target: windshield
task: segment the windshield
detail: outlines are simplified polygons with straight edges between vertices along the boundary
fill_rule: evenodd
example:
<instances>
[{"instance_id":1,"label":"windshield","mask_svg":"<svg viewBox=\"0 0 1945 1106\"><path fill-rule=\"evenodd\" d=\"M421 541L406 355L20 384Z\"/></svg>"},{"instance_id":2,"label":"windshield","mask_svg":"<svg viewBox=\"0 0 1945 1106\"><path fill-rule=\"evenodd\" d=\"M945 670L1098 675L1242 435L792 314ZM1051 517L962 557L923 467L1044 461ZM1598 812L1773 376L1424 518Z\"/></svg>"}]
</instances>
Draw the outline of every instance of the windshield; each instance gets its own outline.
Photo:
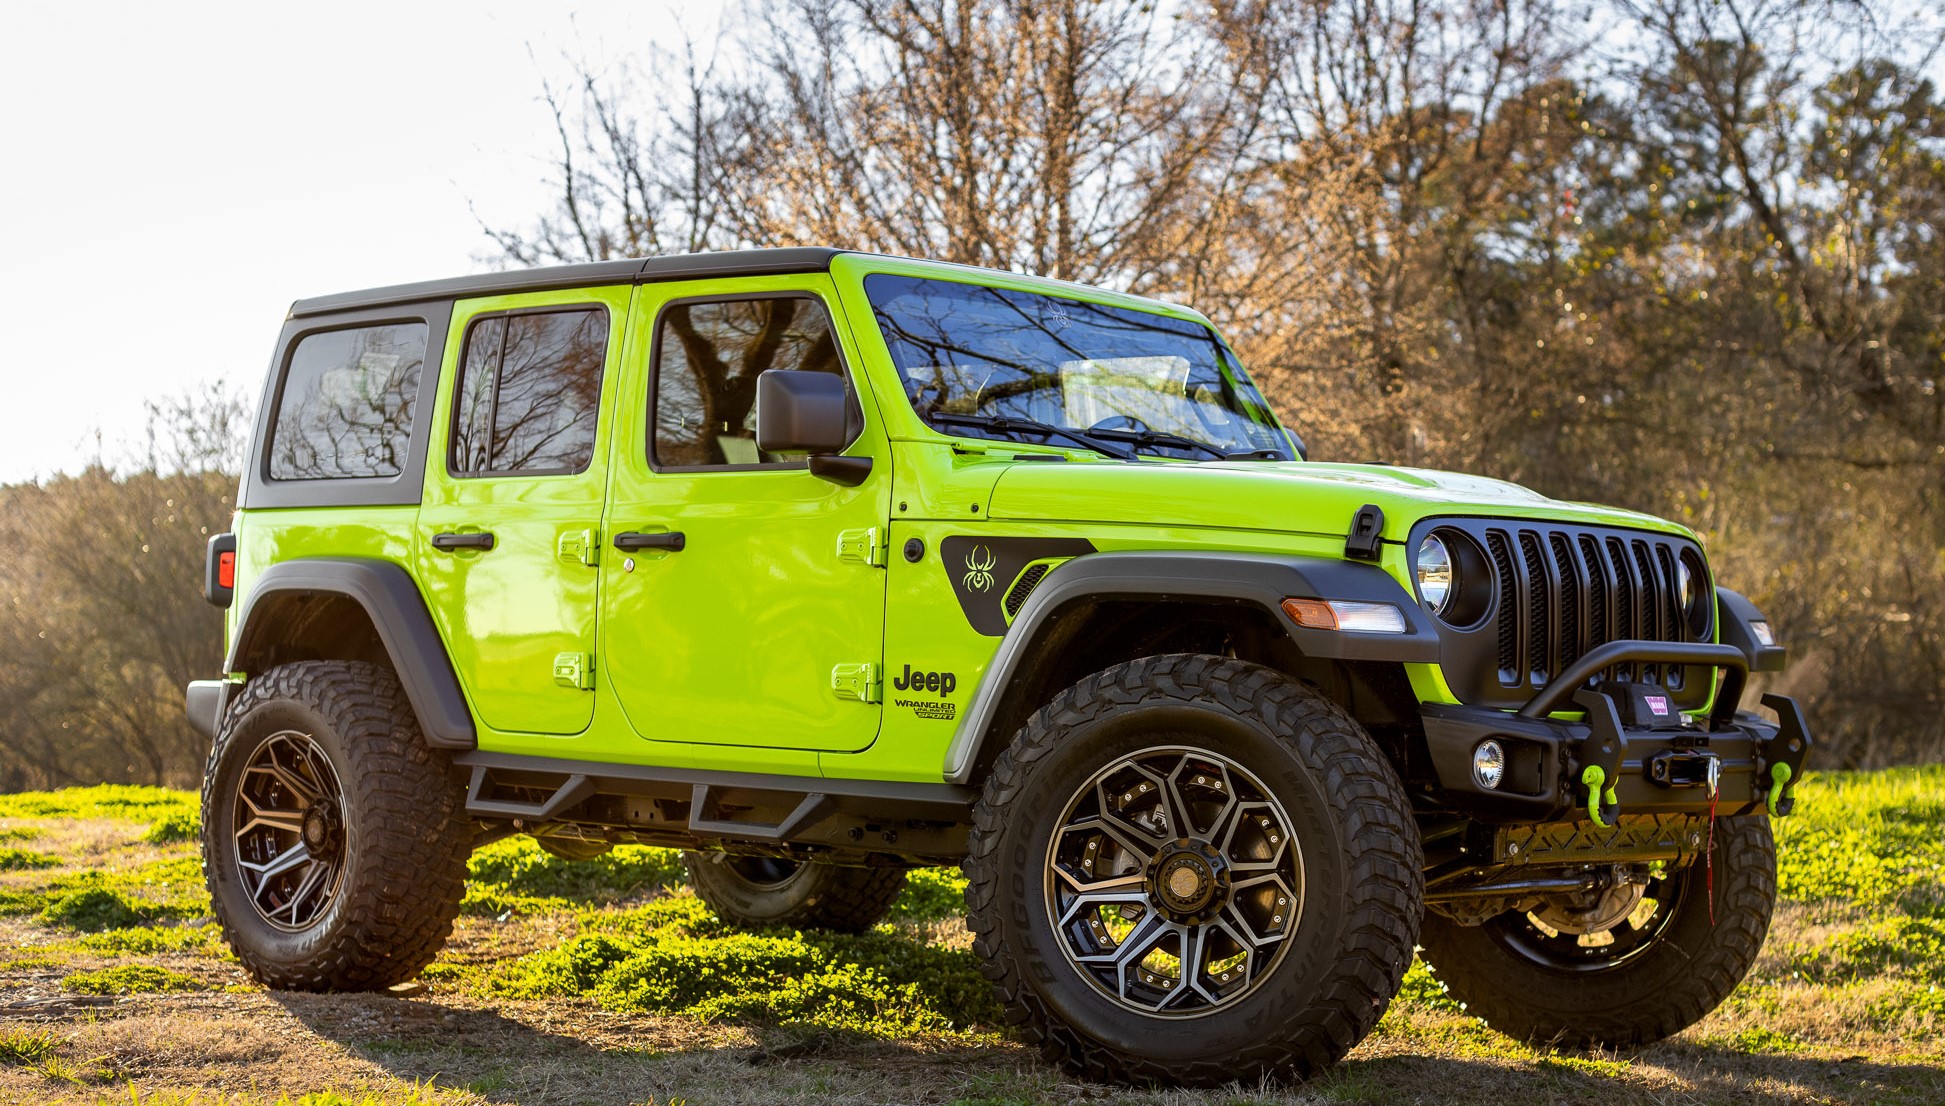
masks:
<instances>
[{"instance_id":1,"label":"windshield","mask_svg":"<svg viewBox=\"0 0 1945 1106\"><path fill-rule=\"evenodd\" d=\"M1113 456L1144 455L1185 459L1293 459L1290 442L1234 357L1207 326L1153 313L1040 294L932 279L878 274L866 278L865 287L907 395L917 413L942 433L1069 446L1081 444Z\"/></svg>"}]
</instances>

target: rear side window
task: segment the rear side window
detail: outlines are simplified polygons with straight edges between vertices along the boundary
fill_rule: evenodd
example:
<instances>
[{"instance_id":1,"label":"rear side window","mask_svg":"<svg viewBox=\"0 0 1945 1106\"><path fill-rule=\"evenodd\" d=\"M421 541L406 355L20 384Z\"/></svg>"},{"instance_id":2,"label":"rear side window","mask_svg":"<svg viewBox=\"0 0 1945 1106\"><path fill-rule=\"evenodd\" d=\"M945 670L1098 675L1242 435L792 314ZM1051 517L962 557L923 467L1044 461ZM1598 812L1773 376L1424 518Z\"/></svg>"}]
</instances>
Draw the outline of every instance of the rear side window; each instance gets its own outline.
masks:
<instances>
[{"instance_id":1,"label":"rear side window","mask_svg":"<svg viewBox=\"0 0 1945 1106\"><path fill-rule=\"evenodd\" d=\"M593 308L485 317L477 320L468 328L458 384L450 464L453 473L465 475L553 475L583 472L592 462L608 330L606 309Z\"/></svg>"},{"instance_id":2,"label":"rear side window","mask_svg":"<svg viewBox=\"0 0 1945 1106\"><path fill-rule=\"evenodd\" d=\"M399 475L406 461L427 344L427 327L422 323L399 323L310 334L300 339L292 352L279 397L269 450L269 476L276 480L301 480L388 477Z\"/></svg>"},{"instance_id":3,"label":"rear side window","mask_svg":"<svg viewBox=\"0 0 1945 1106\"><path fill-rule=\"evenodd\" d=\"M788 462L760 454L755 443L755 404L757 375L771 368L839 373L843 371L829 316L818 299L797 295L674 303L665 309L655 331L651 461L663 468L729 467Z\"/></svg>"}]
</instances>

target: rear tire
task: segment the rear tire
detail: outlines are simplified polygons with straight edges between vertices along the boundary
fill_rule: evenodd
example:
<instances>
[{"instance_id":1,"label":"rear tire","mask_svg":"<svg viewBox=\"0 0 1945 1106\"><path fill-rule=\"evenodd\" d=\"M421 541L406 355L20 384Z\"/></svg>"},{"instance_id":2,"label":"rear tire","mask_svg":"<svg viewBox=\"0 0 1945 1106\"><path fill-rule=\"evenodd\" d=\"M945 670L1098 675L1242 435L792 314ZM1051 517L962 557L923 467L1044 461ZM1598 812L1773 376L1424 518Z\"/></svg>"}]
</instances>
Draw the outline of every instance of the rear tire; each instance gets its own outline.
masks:
<instances>
[{"instance_id":1,"label":"rear tire","mask_svg":"<svg viewBox=\"0 0 1945 1106\"><path fill-rule=\"evenodd\" d=\"M1094 1081L1204 1086L1310 1076L1338 1060L1370 1031L1395 995L1412 957L1422 906L1421 846L1403 787L1388 761L1356 720L1308 686L1264 666L1207 655L1168 655L1134 660L1085 679L1036 713L995 763L976 809L967 865L970 928L1008 1021L1049 1060Z\"/></svg>"},{"instance_id":2,"label":"rear tire","mask_svg":"<svg viewBox=\"0 0 1945 1106\"><path fill-rule=\"evenodd\" d=\"M1549 936L1526 914L1508 912L1477 926L1465 926L1433 914L1424 920L1421 939L1425 958L1452 994L1493 1028L1516 1039L1571 1048L1627 1048L1663 1039L1701 1020L1729 996L1753 965L1768 931L1776 895L1775 851L1768 819L1759 815L1718 818L1713 832L1714 920L1710 918L1706 872L1700 860L1653 887L1657 902L1591 937Z\"/></svg>"},{"instance_id":3,"label":"rear tire","mask_svg":"<svg viewBox=\"0 0 1945 1106\"><path fill-rule=\"evenodd\" d=\"M411 979L438 955L459 911L472 835L447 755L428 747L393 672L360 662L308 661L275 667L245 684L230 705L210 755L202 794L204 875L225 937L247 971L266 987L307 991L365 991L382 989Z\"/></svg>"},{"instance_id":4,"label":"rear tire","mask_svg":"<svg viewBox=\"0 0 1945 1106\"><path fill-rule=\"evenodd\" d=\"M860 933L868 930L884 917L905 887L906 869L842 866L819 861L799 861L686 850L682 856L691 885L699 897L726 922L745 929L780 927Z\"/></svg>"}]
</instances>

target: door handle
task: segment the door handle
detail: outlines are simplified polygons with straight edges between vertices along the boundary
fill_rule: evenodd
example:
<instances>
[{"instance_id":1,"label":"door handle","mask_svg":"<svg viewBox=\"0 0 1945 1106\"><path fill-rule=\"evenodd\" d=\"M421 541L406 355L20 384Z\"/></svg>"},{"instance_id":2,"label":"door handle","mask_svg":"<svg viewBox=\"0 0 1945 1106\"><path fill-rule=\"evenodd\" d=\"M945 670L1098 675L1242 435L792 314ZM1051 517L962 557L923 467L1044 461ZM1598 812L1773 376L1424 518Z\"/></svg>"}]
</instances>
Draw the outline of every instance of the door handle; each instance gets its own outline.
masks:
<instances>
[{"instance_id":1,"label":"door handle","mask_svg":"<svg viewBox=\"0 0 1945 1106\"><path fill-rule=\"evenodd\" d=\"M495 548L495 535L489 532L455 533L448 532L435 534L431 540L433 548L444 551L452 551L462 549L474 549L486 551Z\"/></svg>"},{"instance_id":2,"label":"door handle","mask_svg":"<svg viewBox=\"0 0 1945 1106\"><path fill-rule=\"evenodd\" d=\"M619 551L630 552L646 549L659 549L675 552L682 551L686 545L685 535L681 532L631 532L616 533L612 543Z\"/></svg>"}]
</instances>

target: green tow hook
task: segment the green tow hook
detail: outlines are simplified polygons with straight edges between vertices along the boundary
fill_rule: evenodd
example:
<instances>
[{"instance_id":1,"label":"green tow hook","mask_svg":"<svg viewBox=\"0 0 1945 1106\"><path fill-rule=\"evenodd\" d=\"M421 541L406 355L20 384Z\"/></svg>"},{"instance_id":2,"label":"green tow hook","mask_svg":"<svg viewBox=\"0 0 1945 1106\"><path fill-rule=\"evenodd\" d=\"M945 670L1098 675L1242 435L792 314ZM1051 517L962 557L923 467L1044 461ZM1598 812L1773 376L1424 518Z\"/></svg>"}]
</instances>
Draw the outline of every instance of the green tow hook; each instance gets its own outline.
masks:
<instances>
[{"instance_id":1,"label":"green tow hook","mask_svg":"<svg viewBox=\"0 0 1945 1106\"><path fill-rule=\"evenodd\" d=\"M1767 798L1768 813L1773 817L1780 817L1788 814L1793 804L1785 800L1784 791L1793 774L1790 764L1780 762L1772 765L1770 774L1772 781Z\"/></svg>"},{"instance_id":2,"label":"green tow hook","mask_svg":"<svg viewBox=\"0 0 1945 1106\"><path fill-rule=\"evenodd\" d=\"M1587 809L1590 820L1599 828L1611 828L1618 813L1618 796L1613 788L1604 786L1606 782L1605 771L1599 765L1590 765L1583 770L1580 781L1588 788Z\"/></svg>"}]
</instances>

